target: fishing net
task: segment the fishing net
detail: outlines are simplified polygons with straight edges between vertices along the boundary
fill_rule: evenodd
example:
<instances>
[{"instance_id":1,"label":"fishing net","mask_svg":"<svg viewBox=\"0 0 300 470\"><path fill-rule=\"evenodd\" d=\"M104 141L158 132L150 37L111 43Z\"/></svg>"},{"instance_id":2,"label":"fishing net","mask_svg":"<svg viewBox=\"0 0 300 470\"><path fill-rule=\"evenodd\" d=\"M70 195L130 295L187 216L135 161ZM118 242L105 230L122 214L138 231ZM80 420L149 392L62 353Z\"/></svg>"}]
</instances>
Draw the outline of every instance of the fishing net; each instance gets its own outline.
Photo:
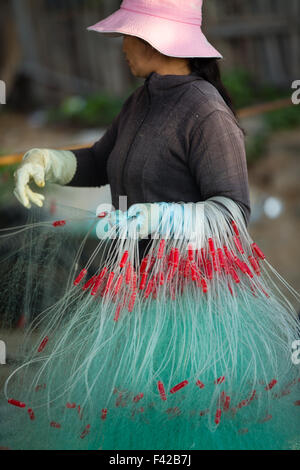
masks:
<instances>
[{"instance_id":1,"label":"fishing net","mask_svg":"<svg viewBox=\"0 0 300 470\"><path fill-rule=\"evenodd\" d=\"M0 426L0 444L15 449L126 449L178 450L200 449L299 449L300 376L294 349L300 334L295 306L299 304L300 296L269 263L260 248L249 236L240 206L228 198L214 197L199 204L159 203L159 216L150 227L151 237L139 242L139 229L145 221L145 212L141 210L132 217L129 212L102 212L97 215L61 205L46 211L32 210L26 225L0 231L2 281L1 285L2 323L7 329L23 325L24 337L20 354L21 360L5 383L3 405L5 417Z\"/></svg>"}]
</instances>

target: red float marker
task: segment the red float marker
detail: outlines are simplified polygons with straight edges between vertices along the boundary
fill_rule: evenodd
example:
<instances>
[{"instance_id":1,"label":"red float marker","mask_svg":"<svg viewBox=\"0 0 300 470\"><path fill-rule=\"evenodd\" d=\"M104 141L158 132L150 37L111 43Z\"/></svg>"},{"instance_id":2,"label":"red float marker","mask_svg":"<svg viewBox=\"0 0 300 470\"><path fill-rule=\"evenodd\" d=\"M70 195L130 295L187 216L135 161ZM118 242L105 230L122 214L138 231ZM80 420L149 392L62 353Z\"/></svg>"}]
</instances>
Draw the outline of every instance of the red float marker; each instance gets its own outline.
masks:
<instances>
[{"instance_id":1,"label":"red float marker","mask_svg":"<svg viewBox=\"0 0 300 470\"><path fill-rule=\"evenodd\" d=\"M254 243L251 245L253 253L257 255L261 260L262 258L262 260L266 258L264 254L257 244L255 243Z\"/></svg>"},{"instance_id":2,"label":"red float marker","mask_svg":"<svg viewBox=\"0 0 300 470\"><path fill-rule=\"evenodd\" d=\"M231 286L229 283L229 281L227 284L230 292L232 296L234 296Z\"/></svg>"},{"instance_id":3,"label":"red float marker","mask_svg":"<svg viewBox=\"0 0 300 470\"><path fill-rule=\"evenodd\" d=\"M240 240L238 236L237 235L233 237L234 241L234 242L236 246L236 247L241 254L244 254L244 251Z\"/></svg>"},{"instance_id":4,"label":"red float marker","mask_svg":"<svg viewBox=\"0 0 300 470\"><path fill-rule=\"evenodd\" d=\"M222 413L221 409L217 409L215 417L215 423L217 426L220 422Z\"/></svg>"},{"instance_id":5,"label":"red float marker","mask_svg":"<svg viewBox=\"0 0 300 470\"><path fill-rule=\"evenodd\" d=\"M86 290L92 287L94 284L96 280L97 276L95 275L87 281L84 285L82 289L85 290Z\"/></svg>"},{"instance_id":6,"label":"red float marker","mask_svg":"<svg viewBox=\"0 0 300 470\"><path fill-rule=\"evenodd\" d=\"M163 238L160 242L157 256L158 259L161 259L163 256L165 248L165 241Z\"/></svg>"},{"instance_id":7,"label":"red float marker","mask_svg":"<svg viewBox=\"0 0 300 470\"><path fill-rule=\"evenodd\" d=\"M55 227L63 226L67 223L66 222L65 220L58 220L60 221L56 221L51 224Z\"/></svg>"},{"instance_id":8,"label":"red float marker","mask_svg":"<svg viewBox=\"0 0 300 470\"><path fill-rule=\"evenodd\" d=\"M96 217L101 218L103 218L107 216L108 213L106 212L102 212Z\"/></svg>"},{"instance_id":9,"label":"red float marker","mask_svg":"<svg viewBox=\"0 0 300 470\"><path fill-rule=\"evenodd\" d=\"M123 268L125 265L128 259L129 254L127 250L126 250L123 255L120 263L120 268Z\"/></svg>"},{"instance_id":10,"label":"red float marker","mask_svg":"<svg viewBox=\"0 0 300 470\"><path fill-rule=\"evenodd\" d=\"M254 399L256 395L256 390L253 390L253 391L248 401L249 403L254 400Z\"/></svg>"},{"instance_id":11,"label":"red float marker","mask_svg":"<svg viewBox=\"0 0 300 470\"><path fill-rule=\"evenodd\" d=\"M190 261L188 259L185 261L184 272L184 278L187 278L189 275L190 265Z\"/></svg>"},{"instance_id":12,"label":"red float marker","mask_svg":"<svg viewBox=\"0 0 300 470\"><path fill-rule=\"evenodd\" d=\"M188 247L188 257L189 261L193 261L194 259L194 252L190 244Z\"/></svg>"},{"instance_id":13,"label":"red float marker","mask_svg":"<svg viewBox=\"0 0 300 470\"><path fill-rule=\"evenodd\" d=\"M191 273L192 279L193 281L197 280L199 276L198 273L197 267L195 263L196 262L192 262L190 266L191 266Z\"/></svg>"},{"instance_id":14,"label":"red float marker","mask_svg":"<svg viewBox=\"0 0 300 470\"><path fill-rule=\"evenodd\" d=\"M122 307L122 304L119 304L116 309L114 319L115 322L117 322L119 318Z\"/></svg>"},{"instance_id":15,"label":"red float marker","mask_svg":"<svg viewBox=\"0 0 300 470\"><path fill-rule=\"evenodd\" d=\"M147 267L148 262L148 258L147 255L144 259L143 257L140 267L140 272L141 274L145 272Z\"/></svg>"},{"instance_id":16,"label":"red float marker","mask_svg":"<svg viewBox=\"0 0 300 470\"><path fill-rule=\"evenodd\" d=\"M234 261L235 263L243 273L247 273L246 272L243 262L236 256L234 256Z\"/></svg>"},{"instance_id":17,"label":"red float marker","mask_svg":"<svg viewBox=\"0 0 300 470\"><path fill-rule=\"evenodd\" d=\"M9 399L8 402L10 404L20 408L25 408L26 406L26 404L20 401L13 399Z\"/></svg>"},{"instance_id":18,"label":"red float marker","mask_svg":"<svg viewBox=\"0 0 300 470\"><path fill-rule=\"evenodd\" d=\"M51 423L50 421L50 426L57 429L61 428L61 425L59 423L52 421Z\"/></svg>"},{"instance_id":19,"label":"red float marker","mask_svg":"<svg viewBox=\"0 0 300 470\"><path fill-rule=\"evenodd\" d=\"M104 420L106 419L107 415L107 409L105 408L106 409L102 409L101 414L101 419Z\"/></svg>"},{"instance_id":20,"label":"red float marker","mask_svg":"<svg viewBox=\"0 0 300 470\"><path fill-rule=\"evenodd\" d=\"M107 272L107 267L104 267L98 276L97 276L93 286L93 288L91 292L91 295L96 295L102 282L104 277Z\"/></svg>"},{"instance_id":21,"label":"red float marker","mask_svg":"<svg viewBox=\"0 0 300 470\"><path fill-rule=\"evenodd\" d=\"M171 248L169 252L168 259L168 265L171 266L169 265L173 264L174 258L174 253L175 249L173 248Z\"/></svg>"},{"instance_id":22,"label":"red float marker","mask_svg":"<svg viewBox=\"0 0 300 470\"><path fill-rule=\"evenodd\" d=\"M246 274L248 274L250 278L253 278L254 276L253 274L246 263L244 261L243 264Z\"/></svg>"},{"instance_id":23,"label":"red float marker","mask_svg":"<svg viewBox=\"0 0 300 470\"><path fill-rule=\"evenodd\" d=\"M180 257L179 249L177 248L175 248L174 252L174 256L173 261L174 267L177 267L179 263L179 255Z\"/></svg>"},{"instance_id":24,"label":"red float marker","mask_svg":"<svg viewBox=\"0 0 300 470\"><path fill-rule=\"evenodd\" d=\"M157 384L161 399L164 401L166 401L167 398L166 397L165 389L163 383L160 381L158 381L158 384Z\"/></svg>"},{"instance_id":25,"label":"red float marker","mask_svg":"<svg viewBox=\"0 0 300 470\"><path fill-rule=\"evenodd\" d=\"M215 248L214 243L212 238L209 238L208 241L209 246L209 250L212 256L213 255L215 254Z\"/></svg>"},{"instance_id":26,"label":"red float marker","mask_svg":"<svg viewBox=\"0 0 300 470\"><path fill-rule=\"evenodd\" d=\"M76 407L76 403L69 403L69 401L66 405L67 408L70 409L75 409Z\"/></svg>"},{"instance_id":27,"label":"red float marker","mask_svg":"<svg viewBox=\"0 0 300 470\"><path fill-rule=\"evenodd\" d=\"M143 272L142 277L140 284L140 290L144 290L145 289L148 275L148 273L144 273Z\"/></svg>"},{"instance_id":28,"label":"red float marker","mask_svg":"<svg viewBox=\"0 0 300 470\"><path fill-rule=\"evenodd\" d=\"M27 410L30 418L30 420L34 420L35 419L35 415L32 409L31 408L27 408L29 409Z\"/></svg>"},{"instance_id":29,"label":"red float marker","mask_svg":"<svg viewBox=\"0 0 300 470\"><path fill-rule=\"evenodd\" d=\"M230 400L231 402L230 396L226 396L225 401L223 408L224 411L228 411L230 406Z\"/></svg>"},{"instance_id":30,"label":"red float marker","mask_svg":"<svg viewBox=\"0 0 300 470\"><path fill-rule=\"evenodd\" d=\"M203 293L207 293L208 289L207 283L206 283L205 279L201 278L201 284L203 292Z\"/></svg>"},{"instance_id":31,"label":"red float marker","mask_svg":"<svg viewBox=\"0 0 300 470\"><path fill-rule=\"evenodd\" d=\"M226 245L223 246L224 252L229 262L232 264L234 263L234 259L233 256Z\"/></svg>"},{"instance_id":32,"label":"red float marker","mask_svg":"<svg viewBox=\"0 0 300 470\"><path fill-rule=\"evenodd\" d=\"M114 272L111 272L108 277L103 294L100 294L103 296L107 294L111 287L111 285L113 281L114 276Z\"/></svg>"},{"instance_id":33,"label":"red float marker","mask_svg":"<svg viewBox=\"0 0 300 470\"><path fill-rule=\"evenodd\" d=\"M216 384L220 384L224 382L225 380L225 376L220 376L222 377L217 378L214 383Z\"/></svg>"},{"instance_id":34,"label":"red float marker","mask_svg":"<svg viewBox=\"0 0 300 470\"><path fill-rule=\"evenodd\" d=\"M253 256L249 255L248 258L252 266L252 267L257 275L260 276L260 274L261 274L259 265L257 261Z\"/></svg>"},{"instance_id":35,"label":"red float marker","mask_svg":"<svg viewBox=\"0 0 300 470\"><path fill-rule=\"evenodd\" d=\"M205 263L207 259L206 253L206 249L205 248L201 248L201 256L203 263Z\"/></svg>"},{"instance_id":36,"label":"red float marker","mask_svg":"<svg viewBox=\"0 0 300 470\"><path fill-rule=\"evenodd\" d=\"M232 220L231 223L231 224L236 235L237 236L239 237L239 232L236 222Z\"/></svg>"},{"instance_id":37,"label":"red float marker","mask_svg":"<svg viewBox=\"0 0 300 470\"><path fill-rule=\"evenodd\" d=\"M131 282L131 287L132 291L135 291L136 290L137 282L137 276L136 272L133 271L133 274Z\"/></svg>"},{"instance_id":38,"label":"red float marker","mask_svg":"<svg viewBox=\"0 0 300 470\"><path fill-rule=\"evenodd\" d=\"M74 285L77 286L85 276L87 274L87 270L85 269L83 269L74 281Z\"/></svg>"},{"instance_id":39,"label":"red float marker","mask_svg":"<svg viewBox=\"0 0 300 470\"><path fill-rule=\"evenodd\" d=\"M140 393L134 397L133 400L135 403L136 403L142 399L144 395L143 393Z\"/></svg>"},{"instance_id":40,"label":"red float marker","mask_svg":"<svg viewBox=\"0 0 300 470\"><path fill-rule=\"evenodd\" d=\"M248 402L247 400L242 400L237 406L237 408L241 409L242 408L246 406L247 406Z\"/></svg>"},{"instance_id":41,"label":"red float marker","mask_svg":"<svg viewBox=\"0 0 300 470\"><path fill-rule=\"evenodd\" d=\"M207 261L205 265L205 269L207 274L208 279L210 279L210 281L213 277L212 265L210 261Z\"/></svg>"},{"instance_id":42,"label":"red float marker","mask_svg":"<svg viewBox=\"0 0 300 470\"><path fill-rule=\"evenodd\" d=\"M83 408L82 410L80 405L78 405L77 410L80 421L81 420L83 416Z\"/></svg>"},{"instance_id":43,"label":"red float marker","mask_svg":"<svg viewBox=\"0 0 300 470\"><path fill-rule=\"evenodd\" d=\"M88 433L89 435L90 430L90 426L91 427L89 423L84 429L80 436L81 439L85 438Z\"/></svg>"},{"instance_id":44,"label":"red float marker","mask_svg":"<svg viewBox=\"0 0 300 470\"><path fill-rule=\"evenodd\" d=\"M116 285L114 291L116 295L118 294L122 284L123 280L123 276L124 275L120 274L117 280Z\"/></svg>"},{"instance_id":45,"label":"red float marker","mask_svg":"<svg viewBox=\"0 0 300 470\"><path fill-rule=\"evenodd\" d=\"M155 263L156 262L156 258L153 256L152 255L150 265L148 271L150 271Z\"/></svg>"},{"instance_id":46,"label":"red float marker","mask_svg":"<svg viewBox=\"0 0 300 470\"><path fill-rule=\"evenodd\" d=\"M218 265L217 262L215 252L213 255L212 253L212 258L214 271L219 272L220 270Z\"/></svg>"},{"instance_id":47,"label":"red float marker","mask_svg":"<svg viewBox=\"0 0 300 470\"><path fill-rule=\"evenodd\" d=\"M170 264L172 265L169 265L169 270L167 278L168 283L169 282L171 282L176 272L176 266L174 264Z\"/></svg>"},{"instance_id":48,"label":"red float marker","mask_svg":"<svg viewBox=\"0 0 300 470\"><path fill-rule=\"evenodd\" d=\"M136 292L133 292L130 298L128 306L128 311L131 312L132 312L136 298Z\"/></svg>"},{"instance_id":49,"label":"red float marker","mask_svg":"<svg viewBox=\"0 0 300 470\"><path fill-rule=\"evenodd\" d=\"M38 349L38 352L41 352L45 347L48 341L48 337L46 336L42 341Z\"/></svg>"},{"instance_id":50,"label":"red float marker","mask_svg":"<svg viewBox=\"0 0 300 470\"><path fill-rule=\"evenodd\" d=\"M205 387L204 383L199 380L197 380L196 385L201 389L203 389Z\"/></svg>"},{"instance_id":51,"label":"red float marker","mask_svg":"<svg viewBox=\"0 0 300 470\"><path fill-rule=\"evenodd\" d=\"M148 298L153 288L154 282L153 277L148 283L145 293L145 297Z\"/></svg>"},{"instance_id":52,"label":"red float marker","mask_svg":"<svg viewBox=\"0 0 300 470\"><path fill-rule=\"evenodd\" d=\"M158 281L159 285L163 285L164 283L164 275L162 271L161 270L158 274L157 283Z\"/></svg>"},{"instance_id":53,"label":"red float marker","mask_svg":"<svg viewBox=\"0 0 300 470\"><path fill-rule=\"evenodd\" d=\"M221 267L224 268L225 266L225 262L222 250L221 248L218 248L217 251L219 262Z\"/></svg>"},{"instance_id":54,"label":"red float marker","mask_svg":"<svg viewBox=\"0 0 300 470\"><path fill-rule=\"evenodd\" d=\"M275 379L273 379L265 388L266 391L270 390L277 384L277 380Z\"/></svg>"},{"instance_id":55,"label":"red float marker","mask_svg":"<svg viewBox=\"0 0 300 470\"><path fill-rule=\"evenodd\" d=\"M189 381L185 380L180 383L174 386L170 391L171 394L175 393L179 390L184 387L189 383L187 382Z\"/></svg>"},{"instance_id":56,"label":"red float marker","mask_svg":"<svg viewBox=\"0 0 300 470\"><path fill-rule=\"evenodd\" d=\"M157 299L157 288L154 282L153 286L152 297L153 299Z\"/></svg>"},{"instance_id":57,"label":"red float marker","mask_svg":"<svg viewBox=\"0 0 300 470\"><path fill-rule=\"evenodd\" d=\"M235 268L230 267L229 270L230 274L232 277L235 283L240 283L240 280L235 270L233 269Z\"/></svg>"},{"instance_id":58,"label":"red float marker","mask_svg":"<svg viewBox=\"0 0 300 470\"><path fill-rule=\"evenodd\" d=\"M132 266L130 262L129 261L128 267L127 265L125 276L125 280L126 284L130 284L132 271Z\"/></svg>"}]
</instances>

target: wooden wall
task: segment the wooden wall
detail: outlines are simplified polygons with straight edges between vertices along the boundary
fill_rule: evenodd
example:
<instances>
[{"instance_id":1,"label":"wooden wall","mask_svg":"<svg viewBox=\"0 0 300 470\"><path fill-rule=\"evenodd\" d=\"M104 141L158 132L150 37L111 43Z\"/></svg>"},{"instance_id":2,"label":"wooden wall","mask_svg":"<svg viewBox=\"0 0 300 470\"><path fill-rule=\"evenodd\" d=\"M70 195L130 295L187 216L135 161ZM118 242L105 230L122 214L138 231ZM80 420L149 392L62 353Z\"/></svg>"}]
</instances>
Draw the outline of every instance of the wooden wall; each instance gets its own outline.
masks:
<instances>
[{"instance_id":1,"label":"wooden wall","mask_svg":"<svg viewBox=\"0 0 300 470\"><path fill-rule=\"evenodd\" d=\"M101 90L122 96L138 82L131 75L122 53L122 38L106 38L95 33L86 31L86 27L115 11L120 6L120 0L11 0L10 5L22 51L22 60L19 69L35 81L34 90L44 102L72 94L83 94ZM300 0L206 0L204 8L204 21L203 28L209 39L220 51L223 55L222 67L242 66L249 70L259 82L266 82L286 86L296 79L300 79Z\"/></svg>"},{"instance_id":2,"label":"wooden wall","mask_svg":"<svg viewBox=\"0 0 300 470\"><path fill-rule=\"evenodd\" d=\"M206 0L205 9L206 24L204 28L208 36L220 50L224 57L224 67L230 67L234 65L242 66L250 71L259 82L270 82L274 84L284 86L288 85L294 80L300 78L300 0Z\"/></svg>"}]
</instances>

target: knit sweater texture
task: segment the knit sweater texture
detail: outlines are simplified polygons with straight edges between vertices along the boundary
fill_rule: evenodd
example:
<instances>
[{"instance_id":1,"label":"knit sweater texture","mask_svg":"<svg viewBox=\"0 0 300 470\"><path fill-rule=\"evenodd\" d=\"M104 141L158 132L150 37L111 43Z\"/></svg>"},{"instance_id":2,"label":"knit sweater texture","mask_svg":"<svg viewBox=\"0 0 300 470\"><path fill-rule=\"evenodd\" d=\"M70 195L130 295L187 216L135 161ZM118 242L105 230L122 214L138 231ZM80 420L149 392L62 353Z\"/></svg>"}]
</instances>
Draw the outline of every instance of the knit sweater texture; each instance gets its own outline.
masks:
<instances>
[{"instance_id":1,"label":"knit sweater texture","mask_svg":"<svg viewBox=\"0 0 300 470\"><path fill-rule=\"evenodd\" d=\"M125 210L123 196L127 197L127 208L136 203L173 202L200 202L217 195L229 197L241 205L247 225L250 213L249 189L244 134L236 118L214 86L194 73L187 75L162 75L152 72L145 80L144 84L136 89L129 97L101 139L89 148L73 150L77 160L77 171L69 186L96 187L109 184L111 188L112 202L115 209Z\"/></svg>"}]
</instances>

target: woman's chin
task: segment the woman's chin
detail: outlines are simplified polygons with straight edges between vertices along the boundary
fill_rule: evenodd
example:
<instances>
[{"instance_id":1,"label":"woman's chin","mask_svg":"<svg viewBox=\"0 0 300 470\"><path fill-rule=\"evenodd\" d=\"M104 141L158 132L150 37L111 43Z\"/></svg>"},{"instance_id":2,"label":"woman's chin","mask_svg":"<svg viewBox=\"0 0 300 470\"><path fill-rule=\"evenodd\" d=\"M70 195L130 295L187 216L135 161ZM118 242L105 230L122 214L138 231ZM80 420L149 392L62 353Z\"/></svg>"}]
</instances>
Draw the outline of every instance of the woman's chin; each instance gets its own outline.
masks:
<instances>
[{"instance_id":1,"label":"woman's chin","mask_svg":"<svg viewBox=\"0 0 300 470\"><path fill-rule=\"evenodd\" d=\"M131 72L135 77L142 78L146 78L147 75L143 71L135 69L135 68L131 66L130 68Z\"/></svg>"}]
</instances>

